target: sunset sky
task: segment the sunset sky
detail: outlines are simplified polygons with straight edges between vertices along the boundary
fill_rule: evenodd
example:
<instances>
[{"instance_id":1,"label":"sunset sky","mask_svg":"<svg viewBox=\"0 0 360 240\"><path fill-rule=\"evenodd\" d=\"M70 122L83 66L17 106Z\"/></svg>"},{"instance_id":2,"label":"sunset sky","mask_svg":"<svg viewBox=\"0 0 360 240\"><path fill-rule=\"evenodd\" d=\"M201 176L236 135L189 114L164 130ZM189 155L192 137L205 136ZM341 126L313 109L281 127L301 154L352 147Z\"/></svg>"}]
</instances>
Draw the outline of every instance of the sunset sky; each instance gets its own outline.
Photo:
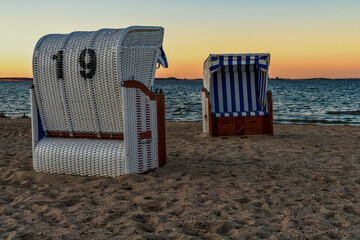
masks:
<instances>
[{"instance_id":1,"label":"sunset sky","mask_svg":"<svg viewBox=\"0 0 360 240\"><path fill-rule=\"evenodd\" d=\"M165 27L164 47L169 63L169 69L159 69L155 77L202 78L202 64L210 53L228 53L267 52L271 53L270 77L308 78L315 77L344 78L351 77L360 78L360 0L341 1L337 0L304 0L300 1L278 0L240 0L205 1L195 0L142 0L122 1L116 0L86 1L64 0L58 1L46 0L0 0L0 77L32 77L32 53L38 39L47 33L68 33L74 31L88 31L103 28L121 28L133 25L150 25Z\"/></svg>"}]
</instances>

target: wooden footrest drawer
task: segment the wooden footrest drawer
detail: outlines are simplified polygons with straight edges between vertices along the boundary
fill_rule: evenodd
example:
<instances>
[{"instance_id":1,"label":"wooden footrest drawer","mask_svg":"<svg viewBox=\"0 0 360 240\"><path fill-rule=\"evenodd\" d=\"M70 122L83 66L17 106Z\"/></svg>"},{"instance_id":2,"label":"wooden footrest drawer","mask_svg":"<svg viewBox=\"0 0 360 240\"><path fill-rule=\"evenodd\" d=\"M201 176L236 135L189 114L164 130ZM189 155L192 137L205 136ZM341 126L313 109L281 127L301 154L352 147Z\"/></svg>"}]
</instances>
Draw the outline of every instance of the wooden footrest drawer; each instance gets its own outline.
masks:
<instances>
[{"instance_id":1,"label":"wooden footrest drawer","mask_svg":"<svg viewBox=\"0 0 360 240\"><path fill-rule=\"evenodd\" d=\"M236 130L235 119L233 118L220 118L218 119L217 120L217 135L220 136L226 136L235 135Z\"/></svg>"},{"instance_id":2,"label":"wooden footrest drawer","mask_svg":"<svg viewBox=\"0 0 360 240\"><path fill-rule=\"evenodd\" d=\"M263 118L261 117L247 117L245 118L244 119L244 130L246 135L257 134L262 134L263 132Z\"/></svg>"}]
</instances>

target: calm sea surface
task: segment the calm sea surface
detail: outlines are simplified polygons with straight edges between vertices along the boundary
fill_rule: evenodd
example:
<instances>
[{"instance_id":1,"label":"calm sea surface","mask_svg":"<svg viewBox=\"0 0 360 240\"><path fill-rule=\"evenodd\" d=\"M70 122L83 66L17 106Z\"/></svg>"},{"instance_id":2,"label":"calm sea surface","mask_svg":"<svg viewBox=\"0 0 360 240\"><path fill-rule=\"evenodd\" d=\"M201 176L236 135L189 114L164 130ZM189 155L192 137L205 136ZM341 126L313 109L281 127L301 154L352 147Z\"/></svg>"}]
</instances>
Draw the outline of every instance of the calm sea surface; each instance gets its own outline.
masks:
<instances>
[{"instance_id":1,"label":"calm sea surface","mask_svg":"<svg viewBox=\"0 0 360 240\"><path fill-rule=\"evenodd\" d=\"M274 122L279 123L321 124L360 125L360 81L356 80L303 80L299 81L293 80L273 80L269 82L269 89L272 90L274 105ZM201 121L201 95L202 81L157 81L154 87L162 89L165 94L166 100L166 121ZM0 82L0 111L10 118L19 118L24 114L30 116L30 109L29 88L32 82Z\"/></svg>"}]
</instances>

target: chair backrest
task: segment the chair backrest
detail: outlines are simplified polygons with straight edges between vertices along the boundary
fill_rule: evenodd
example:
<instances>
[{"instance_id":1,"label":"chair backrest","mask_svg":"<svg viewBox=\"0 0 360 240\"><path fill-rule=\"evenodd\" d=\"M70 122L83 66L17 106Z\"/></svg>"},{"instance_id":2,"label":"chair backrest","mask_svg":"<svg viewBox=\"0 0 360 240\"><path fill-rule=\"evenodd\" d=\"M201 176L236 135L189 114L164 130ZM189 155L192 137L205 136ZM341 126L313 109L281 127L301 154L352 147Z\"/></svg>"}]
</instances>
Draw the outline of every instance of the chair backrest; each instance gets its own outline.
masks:
<instances>
[{"instance_id":1,"label":"chair backrest","mask_svg":"<svg viewBox=\"0 0 360 240\"><path fill-rule=\"evenodd\" d=\"M204 87L207 88L210 93L211 98L211 113L249 112L250 111L264 111L266 90L267 86L268 74L267 70L270 62L270 54L228 54L226 55L210 55L204 65Z\"/></svg>"},{"instance_id":2,"label":"chair backrest","mask_svg":"<svg viewBox=\"0 0 360 240\"><path fill-rule=\"evenodd\" d=\"M75 32L68 34L53 34L47 35L40 39L35 48L33 59L33 66L35 93L42 125L44 131L94 133L124 133L124 99L120 82L133 79L141 82L151 89L153 85L156 66L158 59L161 55L161 49L163 37L163 27L139 27L135 26L123 29L103 29L92 32Z\"/></svg>"}]
</instances>

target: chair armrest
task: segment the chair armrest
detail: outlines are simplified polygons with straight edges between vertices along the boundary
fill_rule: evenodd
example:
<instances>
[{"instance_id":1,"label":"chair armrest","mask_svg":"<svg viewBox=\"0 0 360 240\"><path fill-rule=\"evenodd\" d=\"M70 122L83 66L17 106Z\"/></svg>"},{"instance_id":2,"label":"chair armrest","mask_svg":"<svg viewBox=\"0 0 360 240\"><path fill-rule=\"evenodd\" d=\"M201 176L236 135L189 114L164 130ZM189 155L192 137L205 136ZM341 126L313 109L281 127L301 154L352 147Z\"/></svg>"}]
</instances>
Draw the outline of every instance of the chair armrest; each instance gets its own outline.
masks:
<instances>
[{"instance_id":1,"label":"chair armrest","mask_svg":"<svg viewBox=\"0 0 360 240\"><path fill-rule=\"evenodd\" d=\"M202 90L200 91L204 92L206 97L210 99L210 94L206 88L202 88Z\"/></svg>"},{"instance_id":2,"label":"chair armrest","mask_svg":"<svg viewBox=\"0 0 360 240\"><path fill-rule=\"evenodd\" d=\"M120 84L124 87L129 88L135 88L139 89L146 95L151 99L149 100L155 100L155 94L154 94L142 83L136 80L126 80L128 81L124 81Z\"/></svg>"}]
</instances>

